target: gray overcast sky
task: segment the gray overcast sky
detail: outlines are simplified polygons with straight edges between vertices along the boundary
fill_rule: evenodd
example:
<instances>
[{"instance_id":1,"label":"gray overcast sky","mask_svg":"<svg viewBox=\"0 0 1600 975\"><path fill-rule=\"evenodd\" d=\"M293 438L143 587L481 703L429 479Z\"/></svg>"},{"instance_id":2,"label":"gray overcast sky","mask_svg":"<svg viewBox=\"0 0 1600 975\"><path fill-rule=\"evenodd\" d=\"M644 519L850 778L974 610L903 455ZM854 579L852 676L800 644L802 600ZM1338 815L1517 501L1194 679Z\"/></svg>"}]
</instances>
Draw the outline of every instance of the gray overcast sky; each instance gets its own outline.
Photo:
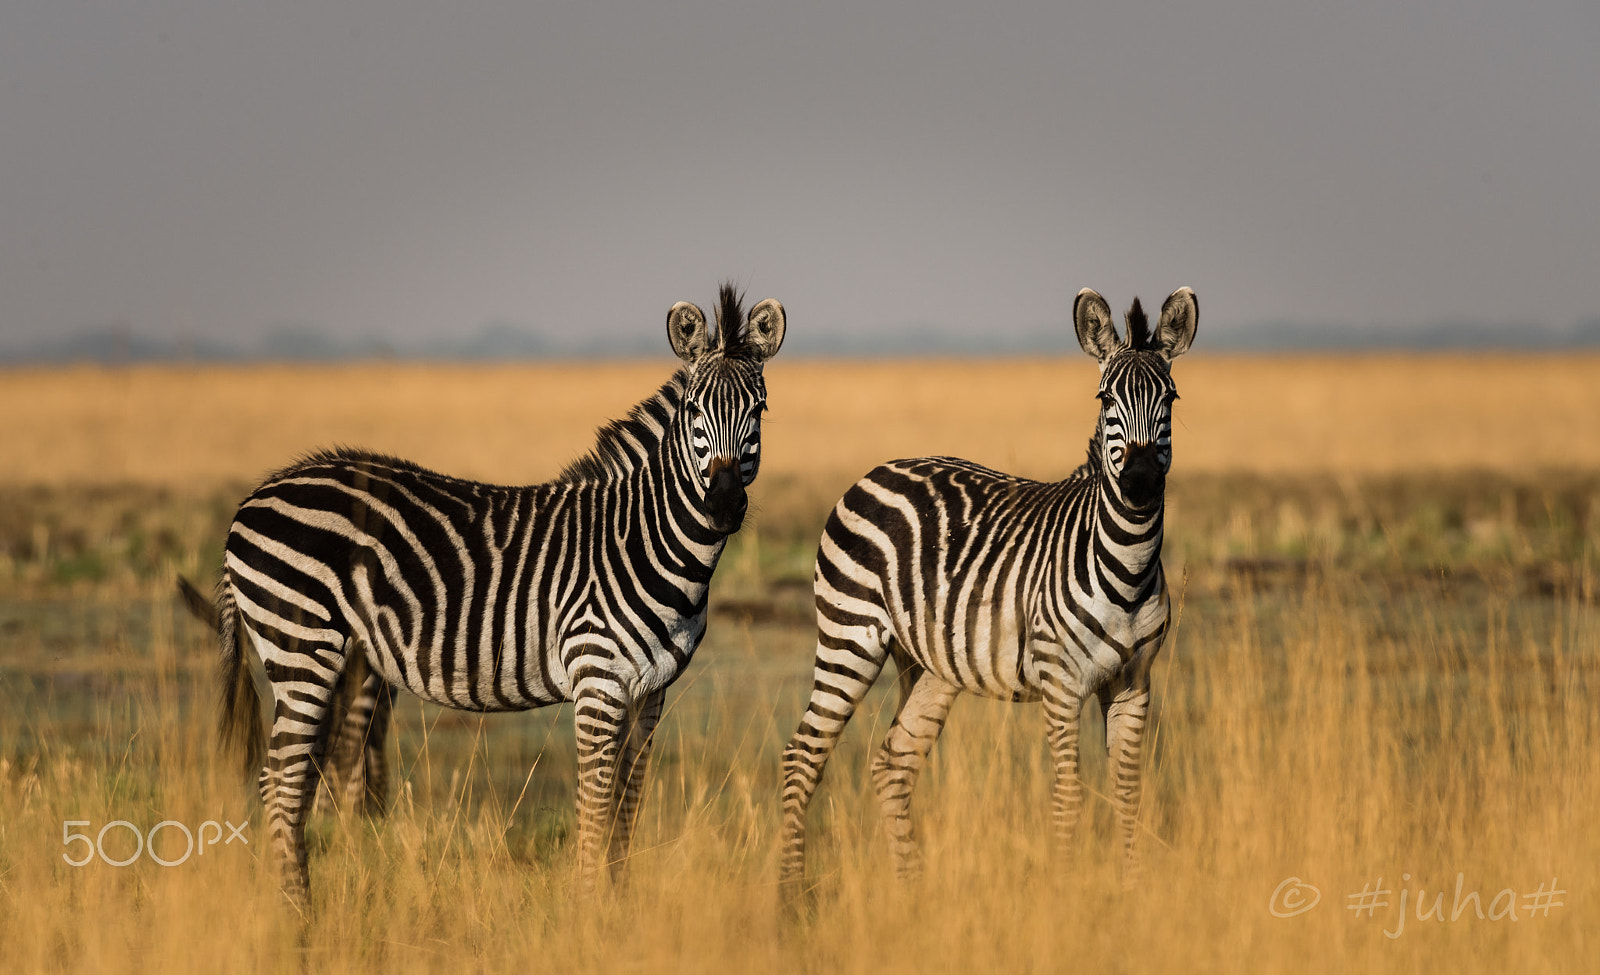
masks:
<instances>
[{"instance_id":1,"label":"gray overcast sky","mask_svg":"<svg viewBox=\"0 0 1600 975\"><path fill-rule=\"evenodd\" d=\"M1203 328L1262 322L1396 324L1464 320L1565 326L1600 315L1600 5L1590 1L1144 4L752 4L403 2L261 3L8 0L0 8L0 329L11 342L116 322L153 335L250 336L282 322L407 341L504 321L611 335L659 328L677 298L708 304L724 275L786 303L792 334L919 324L1005 333L1066 320L1077 288L1095 286L1117 306L1189 283L1203 300Z\"/></svg>"}]
</instances>

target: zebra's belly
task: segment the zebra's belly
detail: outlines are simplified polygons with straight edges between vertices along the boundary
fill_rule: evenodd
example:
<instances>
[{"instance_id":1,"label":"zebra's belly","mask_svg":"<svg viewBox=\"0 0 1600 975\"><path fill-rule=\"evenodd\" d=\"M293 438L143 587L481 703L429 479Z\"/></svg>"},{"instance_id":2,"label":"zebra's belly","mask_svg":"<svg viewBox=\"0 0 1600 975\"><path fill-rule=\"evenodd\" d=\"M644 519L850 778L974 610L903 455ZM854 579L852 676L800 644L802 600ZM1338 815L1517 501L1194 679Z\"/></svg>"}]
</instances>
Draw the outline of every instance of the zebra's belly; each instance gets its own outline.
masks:
<instances>
[{"instance_id":1,"label":"zebra's belly","mask_svg":"<svg viewBox=\"0 0 1600 975\"><path fill-rule=\"evenodd\" d=\"M430 702L455 709L486 713L501 713L529 710L563 702L567 698L551 694L525 694L503 688L498 694L486 689L475 695L467 695L461 691L441 694L436 689L427 687L414 679L401 684L418 697Z\"/></svg>"},{"instance_id":2,"label":"zebra's belly","mask_svg":"<svg viewBox=\"0 0 1600 975\"><path fill-rule=\"evenodd\" d=\"M498 665L490 654L444 654L424 660L428 655L390 647L383 647L368 655L369 662L385 679L424 700L450 708L490 713L528 710L565 701L566 697L536 673L518 678L504 657L521 655L503 653ZM444 667L446 657L451 658L452 667Z\"/></svg>"},{"instance_id":3,"label":"zebra's belly","mask_svg":"<svg viewBox=\"0 0 1600 975\"><path fill-rule=\"evenodd\" d=\"M1028 628L1020 622L1020 614L1008 606L996 610L967 614L963 624L951 625L947 619L943 627L932 618L899 628L897 636L918 662L935 675L966 692L1000 700L1025 701L1038 699L1038 689L1025 675Z\"/></svg>"},{"instance_id":4,"label":"zebra's belly","mask_svg":"<svg viewBox=\"0 0 1600 975\"><path fill-rule=\"evenodd\" d=\"M478 711L525 710L574 699L586 680L605 693L637 700L668 685L679 676L705 633L705 613L654 620L653 625L621 617L600 598L580 599L552 617L533 616L508 639L508 627L496 629L488 625L477 631L477 643L468 644L459 634L466 632L460 625L439 630L381 625L380 613L369 613L362 629L372 642L371 662L386 679L428 701L455 708ZM445 638L429 641L436 631Z\"/></svg>"}]
</instances>

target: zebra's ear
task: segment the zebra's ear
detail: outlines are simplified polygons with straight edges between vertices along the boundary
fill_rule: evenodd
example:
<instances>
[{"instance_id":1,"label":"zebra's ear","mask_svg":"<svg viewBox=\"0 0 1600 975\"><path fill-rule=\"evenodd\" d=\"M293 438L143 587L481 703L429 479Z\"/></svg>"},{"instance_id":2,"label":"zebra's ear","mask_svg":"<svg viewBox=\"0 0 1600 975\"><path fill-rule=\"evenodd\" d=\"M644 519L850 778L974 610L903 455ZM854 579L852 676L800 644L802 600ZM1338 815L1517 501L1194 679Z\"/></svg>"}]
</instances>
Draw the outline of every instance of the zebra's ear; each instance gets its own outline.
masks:
<instances>
[{"instance_id":1,"label":"zebra's ear","mask_svg":"<svg viewBox=\"0 0 1600 975\"><path fill-rule=\"evenodd\" d=\"M1154 346L1169 361L1186 352L1191 346L1197 331L1199 311L1197 297L1191 288L1183 287L1173 292L1164 303L1154 337Z\"/></svg>"},{"instance_id":2,"label":"zebra's ear","mask_svg":"<svg viewBox=\"0 0 1600 975\"><path fill-rule=\"evenodd\" d=\"M1076 334L1083 350L1102 363L1124 344L1116 332L1111 311L1105 299L1093 289L1085 288L1078 293L1074 303L1073 315Z\"/></svg>"},{"instance_id":3,"label":"zebra's ear","mask_svg":"<svg viewBox=\"0 0 1600 975\"><path fill-rule=\"evenodd\" d=\"M759 360L765 361L777 353L784 339L786 322L784 309L776 299L769 298L754 306L748 315L741 343Z\"/></svg>"},{"instance_id":4,"label":"zebra's ear","mask_svg":"<svg viewBox=\"0 0 1600 975\"><path fill-rule=\"evenodd\" d=\"M713 345L712 337L708 333L706 317L699 307L690 302L680 301L670 309L667 321L667 332L672 349L679 358L687 362L692 362L710 351Z\"/></svg>"}]
</instances>

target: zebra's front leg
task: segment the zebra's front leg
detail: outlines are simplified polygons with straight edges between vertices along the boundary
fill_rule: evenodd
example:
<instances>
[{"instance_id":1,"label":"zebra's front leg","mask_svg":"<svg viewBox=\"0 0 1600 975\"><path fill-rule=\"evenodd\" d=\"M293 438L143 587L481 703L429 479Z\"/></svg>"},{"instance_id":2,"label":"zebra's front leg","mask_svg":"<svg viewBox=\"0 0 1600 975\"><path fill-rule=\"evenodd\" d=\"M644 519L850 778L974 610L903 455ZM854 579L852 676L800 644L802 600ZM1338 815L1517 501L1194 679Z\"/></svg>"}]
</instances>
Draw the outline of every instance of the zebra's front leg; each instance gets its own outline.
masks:
<instances>
[{"instance_id":1,"label":"zebra's front leg","mask_svg":"<svg viewBox=\"0 0 1600 975\"><path fill-rule=\"evenodd\" d=\"M624 689L614 680L602 677L580 679L574 692L574 717L577 757L578 882L580 895L586 897L594 893L599 871L612 829L618 764L630 708Z\"/></svg>"},{"instance_id":2,"label":"zebra's front leg","mask_svg":"<svg viewBox=\"0 0 1600 975\"><path fill-rule=\"evenodd\" d=\"M666 690L662 689L648 695L633 712L626 726L620 760L619 780L614 790L615 804L607 860L610 866L613 884L620 883L624 874L655 731L661 715Z\"/></svg>"},{"instance_id":3,"label":"zebra's front leg","mask_svg":"<svg viewBox=\"0 0 1600 975\"><path fill-rule=\"evenodd\" d=\"M872 776L879 799L897 876L902 880L914 879L921 874L921 856L910 814L911 797L916 781L930 751L940 734L959 689L925 670L917 679L872 763Z\"/></svg>"},{"instance_id":4,"label":"zebra's front leg","mask_svg":"<svg viewBox=\"0 0 1600 975\"><path fill-rule=\"evenodd\" d=\"M1120 681L1100 691L1099 697L1105 721L1107 752L1114 779L1112 797L1123 853L1123 885L1129 888L1138 882L1142 868L1137 848L1138 814L1142 792L1141 751L1150 698L1148 678Z\"/></svg>"},{"instance_id":5,"label":"zebra's front leg","mask_svg":"<svg viewBox=\"0 0 1600 975\"><path fill-rule=\"evenodd\" d=\"M1052 795L1052 818L1063 869L1071 869L1077 854L1076 834L1082 807L1082 789L1079 777L1079 728L1083 696L1057 679L1045 682L1043 693L1043 707L1054 772Z\"/></svg>"}]
</instances>

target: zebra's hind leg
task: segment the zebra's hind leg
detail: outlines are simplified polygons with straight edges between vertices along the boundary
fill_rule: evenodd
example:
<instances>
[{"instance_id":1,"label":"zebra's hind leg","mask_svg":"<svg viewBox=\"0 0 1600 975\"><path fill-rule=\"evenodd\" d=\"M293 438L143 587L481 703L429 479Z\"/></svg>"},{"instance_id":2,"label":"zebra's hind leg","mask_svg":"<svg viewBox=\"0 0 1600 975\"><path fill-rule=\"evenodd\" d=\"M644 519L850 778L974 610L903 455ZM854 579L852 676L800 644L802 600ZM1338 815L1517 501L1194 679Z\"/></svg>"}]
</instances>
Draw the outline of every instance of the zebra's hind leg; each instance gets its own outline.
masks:
<instances>
[{"instance_id":1,"label":"zebra's hind leg","mask_svg":"<svg viewBox=\"0 0 1600 975\"><path fill-rule=\"evenodd\" d=\"M369 683L370 671L364 656L358 652L352 653L332 695L326 720L331 733L325 761L321 763L321 781L312 801L311 816L334 814L356 809L363 794L366 775L364 767L365 743L375 702L374 689Z\"/></svg>"},{"instance_id":2,"label":"zebra's hind leg","mask_svg":"<svg viewBox=\"0 0 1600 975\"><path fill-rule=\"evenodd\" d=\"M382 818L387 814L388 772L386 745L396 692L395 686L380 678L374 694L375 700L365 744L363 759L365 790L362 812L367 818Z\"/></svg>"},{"instance_id":3,"label":"zebra's hind leg","mask_svg":"<svg viewBox=\"0 0 1600 975\"><path fill-rule=\"evenodd\" d=\"M281 649L251 629L250 633L269 679L274 700L274 716L268 743L267 759L260 783L265 812L265 830L275 859L282 872L282 886L286 895L300 908L308 904L307 852L304 835L305 820L320 781L320 766L327 751L330 702L345 661L344 647L285 638Z\"/></svg>"},{"instance_id":4,"label":"zebra's hind leg","mask_svg":"<svg viewBox=\"0 0 1600 975\"><path fill-rule=\"evenodd\" d=\"M339 728L329 747L327 760L323 768L324 787L317 789L312 815L333 811L330 806L337 805L339 811L351 811L368 818L382 817L386 810L387 789L386 736L394 698L394 687L372 670L363 657L353 653L335 696L336 704L329 719L329 726ZM357 684L360 688L351 694L346 688ZM345 705L342 709L336 705L342 700Z\"/></svg>"},{"instance_id":5,"label":"zebra's hind leg","mask_svg":"<svg viewBox=\"0 0 1600 975\"><path fill-rule=\"evenodd\" d=\"M819 611L819 634L813 684L808 707L782 755L784 782L782 794L783 815L780 870L780 897L790 910L798 908L804 874L806 814L826 764L848 721L882 671L888 652L883 632L874 627L841 629Z\"/></svg>"},{"instance_id":6,"label":"zebra's hind leg","mask_svg":"<svg viewBox=\"0 0 1600 975\"><path fill-rule=\"evenodd\" d=\"M1114 779L1112 797L1123 853L1123 885L1133 887L1139 880L1142 866L1137 848L1138 813L1142 791L1141 752L1150 699L1148 678L1117 682L1101 690L1099 696L1105 720L1106 745Z\"/></svg>"},{"instance_id":7,"label":"zebra's hind leg","mask_svg":"<svg viewBox=\"0 0 1600 975\"><path fill-rule=\"evenodd\" d=\"M613 824L607 857L613 883L618 885L624 877L645 775L647 769L655 731L661 714L665 693L664 689L649 694L631 714L626 727L620 761L620 781L614 789L614 805Z\"/></svg>"},{"instance_id":8,"label":"zebra's hind leg","mask_svg":"<svg viewBox=\"0 0 1600 975\"><path fill-rule=\"evenodd\" d=\"M920 875L922 863L910 810L912 792L930 751L940 735L952 704L959 691L955 686L924 670L917 678L872 763L872 778L878 795L897 876L902 880L911 880Z\"/></svg>"}]
</instances>

